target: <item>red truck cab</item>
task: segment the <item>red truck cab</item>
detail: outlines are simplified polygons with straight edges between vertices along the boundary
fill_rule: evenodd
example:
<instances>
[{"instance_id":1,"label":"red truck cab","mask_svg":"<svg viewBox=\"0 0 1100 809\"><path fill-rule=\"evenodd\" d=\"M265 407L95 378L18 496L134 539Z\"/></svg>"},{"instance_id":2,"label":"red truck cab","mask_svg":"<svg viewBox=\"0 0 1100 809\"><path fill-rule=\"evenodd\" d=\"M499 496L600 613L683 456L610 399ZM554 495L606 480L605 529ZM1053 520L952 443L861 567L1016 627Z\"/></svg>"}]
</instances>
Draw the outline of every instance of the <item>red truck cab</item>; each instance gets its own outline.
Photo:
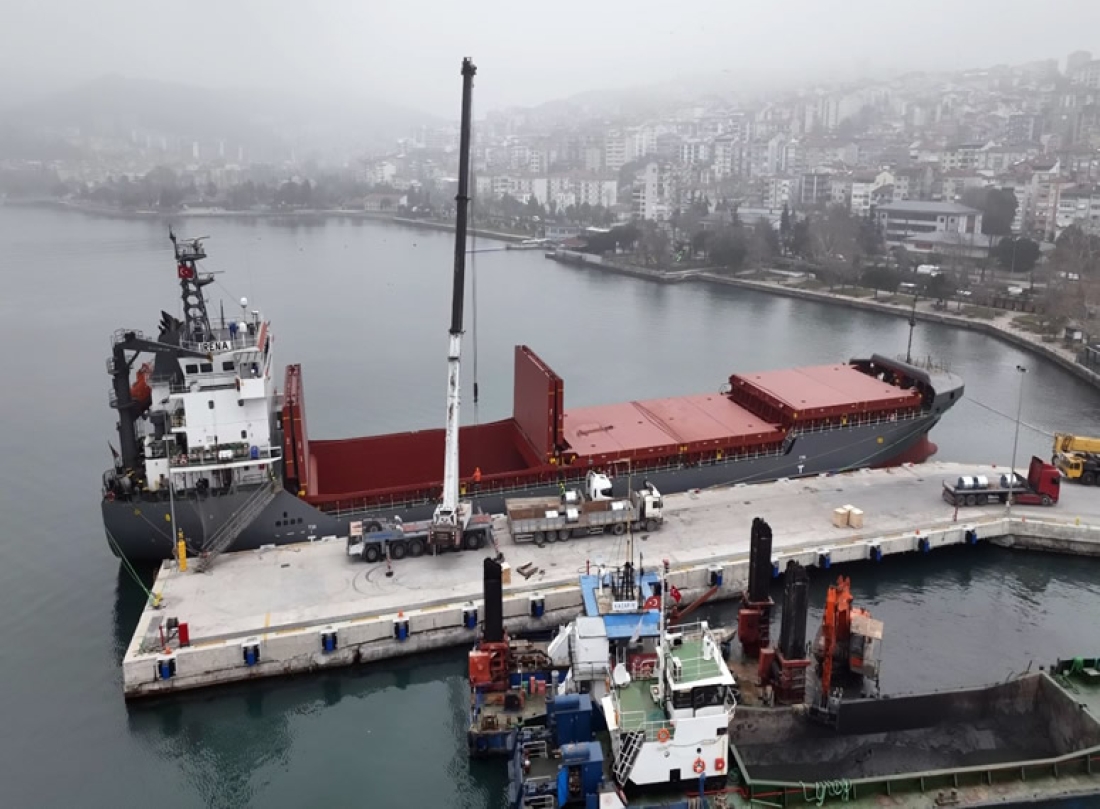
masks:
<instances>
[{"instance_id":1,"label":"red truck cab","mask_svg":"<svg viewBox=\"0 0 1100 809\"><path fill-rule=\"evenodd\" d=\"M1014 493L1014 502L1026 505L1052 505L1058 502L1060 491L1061 472L1054 466L1033 455L1030 463L1027 479L1027 488Z\"/></svg>"}]
</instances>

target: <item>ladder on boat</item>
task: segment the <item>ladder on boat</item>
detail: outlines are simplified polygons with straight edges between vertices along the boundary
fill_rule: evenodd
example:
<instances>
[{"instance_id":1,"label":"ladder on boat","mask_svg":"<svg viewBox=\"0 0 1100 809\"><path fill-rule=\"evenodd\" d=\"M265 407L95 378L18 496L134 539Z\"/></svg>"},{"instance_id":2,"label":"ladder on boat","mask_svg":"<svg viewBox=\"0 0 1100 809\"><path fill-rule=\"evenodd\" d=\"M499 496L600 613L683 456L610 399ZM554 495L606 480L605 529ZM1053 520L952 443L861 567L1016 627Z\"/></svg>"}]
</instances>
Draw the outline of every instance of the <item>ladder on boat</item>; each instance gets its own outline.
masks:
<instances>
[{"instance_id":1,"label":"ladder on boat","mask_svg":"<svg viewBox=\"0 0 1100 809\"><path fill-rule=\"evenodd\" d=\"M197 565L199 573L208 570L218 556L230 548L240 535L252 522L275 498L278 492L277 484L272 480L257 489L222 527L217 531L203 550L203 554Z\"/></svg>"},{"instance_id":2,"label":"ladder on boat","mask_svg":"<svg viewBox=\"0 0 1100 809\"><path fill-rule=\"evenodd\" d=\"M627 732L622 738L623 740L613 768L613 774L619 786L625 786L628 780L645 740L645 730Z\"/></svg>"}]
</instances>

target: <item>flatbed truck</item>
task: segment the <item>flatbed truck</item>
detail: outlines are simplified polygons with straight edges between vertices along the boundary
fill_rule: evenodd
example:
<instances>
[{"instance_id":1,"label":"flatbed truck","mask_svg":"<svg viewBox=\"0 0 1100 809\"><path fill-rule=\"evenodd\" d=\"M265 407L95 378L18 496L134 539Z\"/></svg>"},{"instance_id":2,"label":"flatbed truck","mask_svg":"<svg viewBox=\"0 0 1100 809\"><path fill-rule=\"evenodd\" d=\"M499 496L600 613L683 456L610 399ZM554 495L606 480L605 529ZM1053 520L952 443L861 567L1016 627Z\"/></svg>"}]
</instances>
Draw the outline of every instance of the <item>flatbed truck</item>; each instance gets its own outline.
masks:
<instances>
[{"instance_id":1,"label":"flatbed truck","mask_svg":"<svg viewBox=\"0 0 1100 809\"><path fill-rule=\"evenodd\" d=\"M574 489L564 491L560 497L513 498L506 500L505 507L509 529L515 543L565 541L573 537L609 533L622 536L629 529L652 532L663 526L663 503L661 495L655 486L647 481L643 489L631 491L627 498L611 498L611 481L605 474L590 471L586 477L585 494Z\"/></svg>"},{"instance_id":2,"label":"flatbed truck","mask_svg":"<svg viewBox=\"0 0 1100 809\"><path fill-rule=\"evenodd\" d=\"M945 481L943 485L943 498L947 503L957 506L972 506L993 503L1008 503L1010 499L1013 504L1050 506L1058 502L1061 474L1057 468L1037 457L1032 457L1026 479L1013 472L1003 474L993 480L983 475L961 476L953 483Z\"/></svg>"}]
</instances>

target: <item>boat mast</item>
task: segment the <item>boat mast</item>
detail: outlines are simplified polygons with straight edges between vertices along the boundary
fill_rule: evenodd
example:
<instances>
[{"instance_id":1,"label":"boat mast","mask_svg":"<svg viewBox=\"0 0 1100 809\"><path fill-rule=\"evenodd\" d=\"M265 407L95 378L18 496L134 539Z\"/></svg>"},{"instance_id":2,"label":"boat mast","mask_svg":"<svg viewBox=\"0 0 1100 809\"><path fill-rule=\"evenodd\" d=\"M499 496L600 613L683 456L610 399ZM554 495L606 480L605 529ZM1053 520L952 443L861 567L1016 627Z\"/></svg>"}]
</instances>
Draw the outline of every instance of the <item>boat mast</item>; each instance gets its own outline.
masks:
<instances>
[{"instance_id":1,"label":"boat mast","mask_svg":"<svg viewBox=\"0 0 1100 809\"><path fill-rule=\"evenodd\" d=\"M444 470L442 498L434 513L429 533L429 544L433 550L442 547L455 547L460 543L462 527L458 515L459 465L460 359L463 321L465 267L471 128L472 88L476 67L467 56L462 63L463 88L461 114L458 190L456 197L456 226L451 316L448 347L448 371Z\"/></svg>"},{"instance_id":2,"label":"boat mast","mask_svg":"<svg viewBox=\"0 0 1100 809\"><path fill-rule=\"evenodd\" d=\"M185 332L187 339L197 342L212 340L212 331L202 288L213 282L213 275L199 276L197 262L207 257L202 242L206 237L178 240L170 228L169 236L174 248L185 322Z\"/></svg>"}]
</instances>

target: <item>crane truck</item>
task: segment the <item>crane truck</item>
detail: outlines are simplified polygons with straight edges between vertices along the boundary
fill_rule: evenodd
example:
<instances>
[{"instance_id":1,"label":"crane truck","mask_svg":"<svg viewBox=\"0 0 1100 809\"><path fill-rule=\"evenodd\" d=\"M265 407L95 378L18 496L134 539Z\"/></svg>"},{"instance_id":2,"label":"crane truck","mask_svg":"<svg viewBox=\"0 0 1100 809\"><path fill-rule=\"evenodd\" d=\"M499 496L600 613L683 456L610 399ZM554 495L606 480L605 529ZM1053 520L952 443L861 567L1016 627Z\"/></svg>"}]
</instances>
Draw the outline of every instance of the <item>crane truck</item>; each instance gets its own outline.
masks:
<instances>
[{"instance_id":1,"label":"crane truck","mask_svg":"<svg viewBox=\"0 0 1100 809\"><path fill-rule=\"evenodd\" d=\"M584 493L574 489L565 490L560 497L531 497L506 499L505 506L509 529L515 543L567 541L571 537L609 533L622 536L629 528L651 532L658 530L663 523L663 504L661 494L654 485L646 481L643 489L631 491L627 498L617 499L611 497L612 481L604 474L590 470L586 476Z\"/></svg>"},{"instance_id":2,"label":"crane truck","mask_svg":"<svg viewBox=\"0 0 1100 809\"><path fill-rule=\"evenodd\" d=\"M1062 433L1056 433L1054 437L1052 462L1067 479L1087 485L1100 484L1100 438L1094 438Z\"/></svg>"},{"instance_id":3,"label":"crane truck","mask_svg":"<svg viewBox=\"0 0 1100 809\"><path fill-rule=\"evenodd\" d=\"M460 133L459 173L456 200L456 221L451 316L448 347L443 495L430 520L416 523L383 525L380 521L371 521L365 526L352 524L347 541L348 555L360 555L368 562L377 561L385 555L393 559L452 550L481 548L491 540L491 520L488 515L474 514L471 502L459 501L459 436L461 347L463 330L466 243L469 199L469 177L473 79L477 69L468 56L462 62L461 73L463 80ZM477 401L477 384L475 379L474 397Z\"/></svg>"},{"instance_id":4,"label":"crane truck","mask_svg":"<svg viewBox=\"0 0 1100 809\"><path fill-rule=\"evenodd\" d=\"M990 503L1007 503L1010 498L1013 503L1024 505L1041 505L1048 506L1057 503L1059 496L1061 474L1058 469L1037 457L1032 457L1026 479L1014 472L1007 473L992 481L985 475L960 476L955 483L943 482L943 499L951 505L964 506L984 505Z\"/></svg>"}]
</instances>

